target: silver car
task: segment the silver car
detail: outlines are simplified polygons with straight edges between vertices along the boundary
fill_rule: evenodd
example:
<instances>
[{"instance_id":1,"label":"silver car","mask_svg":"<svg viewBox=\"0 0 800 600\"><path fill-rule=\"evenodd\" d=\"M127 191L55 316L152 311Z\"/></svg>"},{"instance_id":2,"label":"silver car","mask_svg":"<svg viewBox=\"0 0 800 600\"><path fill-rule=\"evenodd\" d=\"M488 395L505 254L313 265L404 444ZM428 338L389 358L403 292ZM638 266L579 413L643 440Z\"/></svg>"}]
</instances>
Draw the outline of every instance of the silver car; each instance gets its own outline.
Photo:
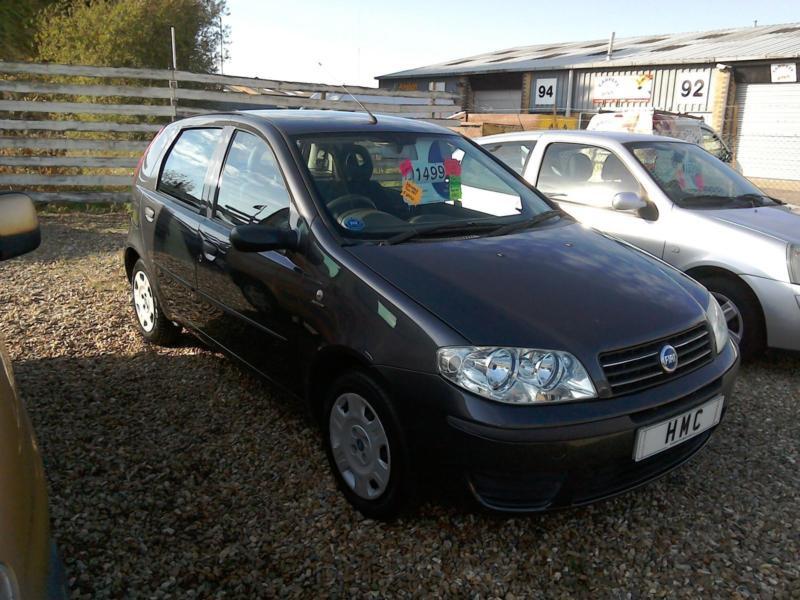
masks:
<instances>
[{"instance_id":1,"label":"silver car","mask_svg":"<svg viewBox=\"0 0 800 600\"><path fill-rule=\"evenodd\" d=\"M623 239L677 267L704 284L716 296L724 310L731 334L738 342L744 357L751 357L766 346L800 351L800 210L769 197L733 169L694 144L658 136L617 132L553 131L507 133L475 140L583 223Z\"/></svg>"}]
</instances>

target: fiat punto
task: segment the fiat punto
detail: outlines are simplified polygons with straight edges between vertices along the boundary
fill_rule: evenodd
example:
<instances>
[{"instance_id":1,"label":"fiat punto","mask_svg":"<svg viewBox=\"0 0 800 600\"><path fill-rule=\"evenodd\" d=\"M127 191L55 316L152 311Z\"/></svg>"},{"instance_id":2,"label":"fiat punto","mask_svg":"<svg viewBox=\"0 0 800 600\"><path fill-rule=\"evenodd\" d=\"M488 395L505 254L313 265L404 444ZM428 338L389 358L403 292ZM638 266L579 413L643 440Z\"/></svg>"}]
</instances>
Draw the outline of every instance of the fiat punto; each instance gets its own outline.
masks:
<instances>
[{"instance_id":1,"label":"fiat punto","mask_svg":"<svg viewBox=\"0 0 800 600\"><path fill-rule=\"evenodd\" d=\"M137 169L133 189L134 206L125 257L136 324L147 341L170 344L184 327L307 402L320 422L332 472L345 497L366 516L392 518L420 490L421 472L457 473L481 504L498 510L531 511L587 503L633 488L682 464L705 444L726 411L739 360L718 303L703 287L675 269L621 242L584 228L479 146L439 126L397 118L349 113L284 110L198 116L168 125L153 141Z\"/></svg>"}]
</instances>

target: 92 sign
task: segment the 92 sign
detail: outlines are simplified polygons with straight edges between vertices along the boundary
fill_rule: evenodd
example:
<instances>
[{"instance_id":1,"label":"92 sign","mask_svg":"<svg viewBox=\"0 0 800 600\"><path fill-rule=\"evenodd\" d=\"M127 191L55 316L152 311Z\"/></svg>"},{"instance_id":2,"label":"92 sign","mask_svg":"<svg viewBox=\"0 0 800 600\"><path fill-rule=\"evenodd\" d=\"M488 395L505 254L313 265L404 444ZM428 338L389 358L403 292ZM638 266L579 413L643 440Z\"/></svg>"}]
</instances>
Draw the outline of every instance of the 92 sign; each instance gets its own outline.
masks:
<instances>
[{"instance_id":1,"label":"92 sign","mask_svg":"<svg viewBox=\"0 0 800 600\"><path fill-rule=\"evenodd\" d=\"M541 78L535 80L533 88L534 106L553 106L556 100L557 82L557 78Z\"/></svg>"},{"instance_id":2,"label":"92 sign","mask_svg":"<svg viewBox=\"0 0 800 600\"><path fill-rule=\"evenodd\" d=\"M708 98L709 78L709 73L700 72L680 74L676 82L675 95L675 104L705 104Z\"/></svg>"}]
</instances>

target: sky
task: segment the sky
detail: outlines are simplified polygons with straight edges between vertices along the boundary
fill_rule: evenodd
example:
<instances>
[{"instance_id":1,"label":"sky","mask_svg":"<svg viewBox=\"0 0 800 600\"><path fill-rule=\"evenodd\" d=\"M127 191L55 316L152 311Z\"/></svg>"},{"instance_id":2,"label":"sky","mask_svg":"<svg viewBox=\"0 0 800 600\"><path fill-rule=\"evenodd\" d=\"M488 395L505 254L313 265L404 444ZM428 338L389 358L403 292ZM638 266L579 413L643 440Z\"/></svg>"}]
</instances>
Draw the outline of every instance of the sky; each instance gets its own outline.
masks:
<instances>
[{"instance_id":1,"label":"sky","mask_svg":"<svg viewBox=\"0 0 800 600\"><path fill-rule=\"evenodd\" d=\"M618 38L642 35L685 32L749 26L756 20L762 25L800 21L800 0L670 0L662 2L643 0L572 0L568 1L468 0L441 2L434 0L399 0L392 2L376 0L302 0L298 2L267 0L228 0L229 14L223 21L230 29L230 57L223 67L226 74L295 81L376 86L375 76L510 47L543 43L607 39L614 30Z\"/></svg>"}]
</instances>

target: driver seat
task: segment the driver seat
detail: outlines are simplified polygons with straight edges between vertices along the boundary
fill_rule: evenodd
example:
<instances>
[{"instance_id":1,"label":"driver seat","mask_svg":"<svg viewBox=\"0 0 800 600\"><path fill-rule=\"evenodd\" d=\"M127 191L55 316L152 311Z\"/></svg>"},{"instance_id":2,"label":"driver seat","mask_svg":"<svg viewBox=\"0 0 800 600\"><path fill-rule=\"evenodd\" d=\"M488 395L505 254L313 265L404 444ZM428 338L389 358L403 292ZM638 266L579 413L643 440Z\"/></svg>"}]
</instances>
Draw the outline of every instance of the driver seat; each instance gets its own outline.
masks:
<instances>
[{"instance_id":1,"label":"driver seat","mask_svg":"<svg viewBox=\"0 0 800 600\"><path fill-rule=\"evenodd\" d=\"M374 169L371 155L365 147L357 144L352 144L345 148L342 157L342 170L346 185L350 194L361 195L372 201L377 209L386 212L397 214L399 209L404 208L402 199L398 193L396 198L392 196L392 191L385 188L379 183L372 179Z\"/></svg>"}]
</instances>

